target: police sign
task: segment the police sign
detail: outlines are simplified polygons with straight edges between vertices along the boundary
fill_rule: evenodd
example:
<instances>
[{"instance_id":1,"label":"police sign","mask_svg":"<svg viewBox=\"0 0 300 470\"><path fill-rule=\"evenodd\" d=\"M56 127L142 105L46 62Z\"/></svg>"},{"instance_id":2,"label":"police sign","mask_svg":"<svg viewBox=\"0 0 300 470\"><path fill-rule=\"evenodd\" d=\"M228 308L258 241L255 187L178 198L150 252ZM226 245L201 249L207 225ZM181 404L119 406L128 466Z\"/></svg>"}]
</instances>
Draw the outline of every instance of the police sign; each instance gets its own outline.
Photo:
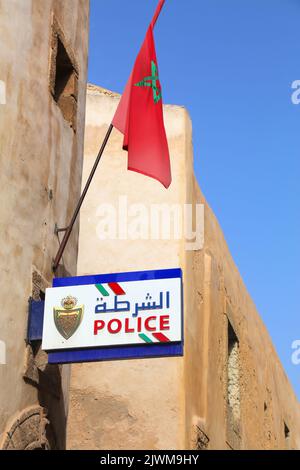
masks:
<instances>
[{"instance_id":1,"label":"police sign","mask_svg":"<svg viewBox=\"0 0 300 470\"><path fill-rule=\"evenodd\" d=\"M53 288L46 289L42 348L49 352L49 362L56 363L89 361L136 357L183 355L182 282L182 274L180 269L146 271L54 279Z\"/></svg>"}]
</instances>

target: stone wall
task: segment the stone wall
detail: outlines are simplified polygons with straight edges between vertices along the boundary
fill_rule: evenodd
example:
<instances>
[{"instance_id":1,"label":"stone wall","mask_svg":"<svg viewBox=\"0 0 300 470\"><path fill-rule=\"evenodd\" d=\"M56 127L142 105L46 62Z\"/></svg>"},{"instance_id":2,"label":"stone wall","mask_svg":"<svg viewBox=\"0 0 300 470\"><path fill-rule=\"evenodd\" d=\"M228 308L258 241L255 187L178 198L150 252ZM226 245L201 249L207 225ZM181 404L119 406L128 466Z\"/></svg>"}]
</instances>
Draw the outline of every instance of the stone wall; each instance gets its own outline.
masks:
<instances>
[{"instance_id":1,"label":"stone wall","mask_svg":"<svg viewBox=\"0 0 300 470\"><path fill-rule=\"evenodd\" d=\"M70 369L47 365L47 355L41 352L39 342L30 345L26 341L29 297L42 301L46 287L52 283L52 262L60 243L54 232L55 223L64 228L69 220L80 193L85 111L89 18L89 0L0 0L0 77L2 94L0 104L0 185L1 199L0 214L1 302L0 339L5 346L6 364L0 364L0 446L7 448L52 448L65 446L65 427L68 403L67 394ZM78 238L78 223L67 246L60 272L76 274Z\"/></svg>"}]
</instances>

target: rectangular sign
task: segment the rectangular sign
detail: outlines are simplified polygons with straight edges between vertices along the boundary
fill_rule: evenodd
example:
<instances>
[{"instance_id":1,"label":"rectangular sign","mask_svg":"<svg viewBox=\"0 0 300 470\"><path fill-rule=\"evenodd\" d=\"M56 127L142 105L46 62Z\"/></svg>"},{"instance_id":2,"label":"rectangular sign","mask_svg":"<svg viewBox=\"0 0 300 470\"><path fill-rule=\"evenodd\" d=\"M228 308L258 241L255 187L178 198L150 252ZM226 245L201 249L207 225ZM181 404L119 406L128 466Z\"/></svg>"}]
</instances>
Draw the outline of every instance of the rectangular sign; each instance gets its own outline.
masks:
<instances>
[{"instance_id":1,"label":"rectangular sign","mask_svg":"<svg viewBox=\"0 0 300 470\"><path fill-rule=\"evenodd\" d=\"M180 269L145 271L54 279L53 288L46 289L42 348L49 352L49 362L76 362L122 358L173 355L183 355L182 288L182 273Z\"/></svg>"}]
</instances>

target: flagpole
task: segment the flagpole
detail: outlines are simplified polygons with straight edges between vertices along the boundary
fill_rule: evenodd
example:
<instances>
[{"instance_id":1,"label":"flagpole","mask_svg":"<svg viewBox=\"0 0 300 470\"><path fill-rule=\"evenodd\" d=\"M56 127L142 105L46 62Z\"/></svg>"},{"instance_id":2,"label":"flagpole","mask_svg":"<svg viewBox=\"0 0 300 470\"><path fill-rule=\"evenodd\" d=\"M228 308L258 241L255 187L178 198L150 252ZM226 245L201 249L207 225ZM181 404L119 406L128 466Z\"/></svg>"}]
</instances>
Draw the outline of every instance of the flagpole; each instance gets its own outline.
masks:
<instances>
[{"instance_id":1,"label":"flagpole","mask_svg":"<svg viewBox=\"0 0 300 470\"><path fill-rule=\"evenodd\" d=\"M74 224L76 221L79 212L88 190L101 158L110 136L113 128L113 124L110 124L94 164L89 176L82 193L75 209L71 220L69 224L66 229L56 229L56 232L65 231L63 239L60 245L52 266L53 272L55 273L57 269L72 231Z\"/></svg>"}]
</instances>

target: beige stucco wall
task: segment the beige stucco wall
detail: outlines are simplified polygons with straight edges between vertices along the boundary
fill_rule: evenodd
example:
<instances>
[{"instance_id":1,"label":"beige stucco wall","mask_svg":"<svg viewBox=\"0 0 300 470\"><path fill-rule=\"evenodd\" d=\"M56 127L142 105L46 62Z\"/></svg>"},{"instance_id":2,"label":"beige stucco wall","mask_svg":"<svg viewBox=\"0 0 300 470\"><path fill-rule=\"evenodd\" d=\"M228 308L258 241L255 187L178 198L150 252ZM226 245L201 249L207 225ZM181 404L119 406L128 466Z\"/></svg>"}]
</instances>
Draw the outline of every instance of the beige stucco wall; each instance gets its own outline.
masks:
<instances>
[{"instance_id":1,"label":"beige stucco wall","mask_svg":"<svg viewBox=\"0 0 300 470\"><path fill-rule=\"evenodd\" d=\"M68 448L75 449L100 448L181 448L184 444L184 427L183 360L176 358L167 359L149 359L145 361L128 361L73 365L73 376L68 439ZM126 153L121 150L122 135L114 129L81 212L78 270L79 274L175 267L183 263L182 241L132 240L99 240L97 232L97 225L100 219L97 211L100 203L112 203L118 208L119 197L128 197L127 205L142 202L149 208L150 203L159 203L163 201L170 203L180 202L184 197L184 187L181 183L185 170L185 137L181 130L186 126L187 114L183 108L170 106L166 108L167 131L171 150L173 156L175 177L171 188L167 191L156 181L126 170L127 161ZM89 87L87 98L87 106L83 182L86 180L100 145L113 116L119 97L100 92L97 88ZM159 421L160 431L156 432Z\"/></svg>"},{"instance_id":2,"label":"beige stucco wall","mask_svg":"<svg viewBox=\"0 0 300 470\"><path fill-rule=\"evenodd\" d=\"M268 333L249 295L231 256L225 240L215 217L194 180L191 186L194 200L205 204L205 241L204 250L187 253L185 261L185 286L192 302L185 302L186 329L185 359L186 427L186 447L190 446L195 430L191 424L198 425L210 439L208 448L217 449L227 448L256 449L300 449L300 408L299 403L284 371ZM228 359L227 342L227 318L234 329L239 341L240 430L238 438L231 428L227 413L227 363ZM289 427L290 437L285 440L284 423Z\"/></svg>"},{"instance_id":3,"label":"beige stucco wall","mask_svg":"<svg viewBox=\"0 0 300 470\"><path fill-rule=\"evenodd\" d=\"M193 174L192 125L186 110L177 106L164 106L164 112L171 157L173 182L167 191L158 182L126 169L127 162L126 153L122 151L122 135L114 129L81 212L78 267L78 274L85 274L179 267L183 268L184 284L185 348L184 357L162 358L72 365L67 445L71 449L186 449L203 447L211 449L244 448L269 448L300 447L300 415L299 404L287 379L265 328L234 264L219 226L199 188ZM204 248L196 251L186 251L184 240L100 240L97 228L100 218L99 205L110 202L117 210L120 197L127 197L128 205L142 202L148 209L151 203L201 203L205 205ZM94 86L88 86L83 182L86 179L119 100L119 96ZM239 362L240 418L238 433L232 429L227 410L227 317L234 328L239 340ZM289 443L284 438L284 420L290 429Z\"/></svg>"},{"instance_id":4,"label":"beige stucco wall","mask_svg":"<svg viewBox=\"0 0 300 470\"><path fill-rule=\"evenodd\" d=\"M57 392L55 397L51 391L55 374L59 376L59 371L47 366L44 361L42 370L35 362L39 357L27 357L36 354L25 345L27 322L28 300L33 293L32 270L36 271L35 279L43 288L52 281L52 261L58 248L58 240L54 233L54 225L66 226L80 192L85 111L89 18L89 0L0 0L0 79L6 90L6 104L0 104L0 190L1 194L0 217L0 244L1 274L0 297L1 301L0 338L6 345L6 365L0 365L0 435L3 446L23 447L31 443L26 441L30 436L20 436L27 433L26 429L16 428L15 439L8 443L6 433L17 418L23 419L23 411L39 405L49 408L53 426L61 429L56 437L59 446L63 446L65 418L67 405L67 394L61 392L60 388L67 389L68 377L68 367L63 374L62 384L56 383ZM67 45L74 54L79 73L78 88L78 107L75 133L63 116L50 92L49 84L51 37L53 14L59 23ZM64 268L68 272L76 275L78 224L74 230L64 257ZM39 421L38 414L32 413L33 420ZM27 369L27 383L24 379L24 373ZM32 416L26 412L26 421Z\"/></svg>"}]
</instances>

